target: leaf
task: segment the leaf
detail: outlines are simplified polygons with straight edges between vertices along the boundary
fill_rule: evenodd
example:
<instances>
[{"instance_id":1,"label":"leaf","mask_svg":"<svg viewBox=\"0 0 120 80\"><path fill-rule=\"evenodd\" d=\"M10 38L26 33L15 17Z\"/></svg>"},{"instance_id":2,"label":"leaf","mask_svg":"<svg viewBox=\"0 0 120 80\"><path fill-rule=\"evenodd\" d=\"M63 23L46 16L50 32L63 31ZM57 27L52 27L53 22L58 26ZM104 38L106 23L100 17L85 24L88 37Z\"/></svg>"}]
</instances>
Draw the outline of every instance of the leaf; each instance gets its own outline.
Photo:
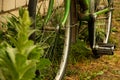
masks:
<instances>
[{"instance_id":1,"label":"leaf","mask_svg":"<svg viewBox=\"0 0 120 80\"><path fill-rule=\"evenodd\" d=\"M35 76L36 67L36 63L34 61L30 60L29 61L28 59L27 64L24 68L23 70L25 70L21 72L23 73L20 74L20 80L32 80Z\"/></svg>"},{"instance_id":2,"label":"leaf","mask_svg":"<svg viewBox=\"0 0 120 80\"><path fill-rule=\"evenodd\" d=\"M25 50L24 54L28 56L28 55L38 46L34 45L34 42L30 40L24 45L24 50Z\"/></svg>"},{"instance_id":3,"label":"leaf","mask_svg":"<svg viewBox=\"0 0 120 80\"><path fill-rule=\"evenodd\" d=\"M6 50L10 59L11 59L12 63L15 64L15 56L16 52L17 52L15 48L13 48L7 47L7 50Z\"/></svg>"},{"instance_id":4,"label":"leaf","mask_svg":"<svg viewBox=\"0 0 120 80\"><path fill-rule=\"evenodd\" d=\"M29 30L28 37L30 37L35 31L39 31L37 30Z\"/></svg>"},{"instance_id":5,"label":"leaf","mask_svg":"<svg viewBox=\"0 0 120 80\"><path fill-rule=\"evenodd\" d=\"M25 46L28 41L28 37L29 38L25 33L19 33L17 37L17 45L18 43L21 48ZM17 47L19 48L20 47L16 46Z\"/></svg>"},{"instance_id":6,"label":"leaf","mask_svg":"<svg viewBox=\"0 0 120 80\"><path fill-rule=\"evenodd\" d=\"M2 80L6 80L2 70L0 68L0 79Z\"/></svg>"},{"instance_id":7,"label":"leaf","mask_svg":"<svg viewBox=\"0 0 120 80\"><path fill-rule=\"evenodd\" d=\"M26 65L27 57L26 57L23 55L19 53L20 54L16 54L15 57L16 64L15 62L16 65L16 68L18 72L21 72L22 70Z\"/></svg>"},{"instance_id":8,"label":"leaf","mask_svg":"<svg viewBox=\"0 0 120 80\"><path fill-rule=\"evenodd\" d=\"M22 17L23 17L24 9L23 8L19 8L19 16Z\"/></svg>"},{"instance_id":9,"label":"leaf","mask_svg":"<svg viewBox=\"0 0 120 80\"><path fill-rule=\"evenodd\" d=\"M6 75L5 78L9 77L8 80L11 76L11 79L13 80L17 79L18 75L14 64L13 62L15 62L13 60L15 59L11 59L13 56L13 54L11 55L6 52L6 50L2 49L0 49L0 65L1 71L2 69L4 71L4 75ZM9 74L8 75L8 73L9 73Z\"/></svg>"},{"instance_id":10,"label":"leaf","mask_svg":"<svg viewBox=\"0 0 120 80\"><path fill-rule=\"evenodd\" d=\"M34 48L28 56L29 59L37 59L37 60L41 58L39 57L42 57L44 52L43 48L35 47L37 48Z\"/></svg>"},{"instance_id":11,"label":"leaf","mask_svg":"<svg viewBox=\"0 0 120 80\"><path fill-rule=\"evenodd\" d=\"M37 68L41 71L50 67L51 63L52 62L48 59L43 58L41 59L40 60L38 64L37 63Z\"/></svg>"},{"instance_id":12,"label":"leaf","mask_svg":"<svg viewBox=\"0 0 120 80\"><path fill-rule=\"evenodd\" d=\"M24 12L22 17L21 17L24 25L27 26L24 28L28 29L26 28L30 27L31 23L31 19L30 19L28 10L26 9L24 9Z\"/></svg>"},{"instance_id":13,"label":"leaf","mask_svg":"<svg viewBox=\"0 0 120 80\"><path fill-rule=\"evenodd\" d=\"M27 60L27 59L24 55L20 54L16 54L16 66L17 64L16 68L19 74L19 80L32 80L32 77L33 79L35 75L36 65L35 61Z\"/></svg>"},{"instance_id":14,"label":"leaf","mask_svg":"<svg viewBox=\"0 0 120 80\"><path fill-rule=\"evenodd\" d=\"M11 35L7 35L7 36L14 45L14 46L18 47L19 46L16 40L15 41L15 37L14 39Z\"/></svg>"},{"instance_id":15,"label":"leaf","mask_svg":"<svg viewBox=\"0 0 120 80\"><path fill-rule=\"evenodd\" d=\"M95 74L98 76L99 75L103 75L104 73L105 72L101 71Z\"/></svg>"}]
</instances>

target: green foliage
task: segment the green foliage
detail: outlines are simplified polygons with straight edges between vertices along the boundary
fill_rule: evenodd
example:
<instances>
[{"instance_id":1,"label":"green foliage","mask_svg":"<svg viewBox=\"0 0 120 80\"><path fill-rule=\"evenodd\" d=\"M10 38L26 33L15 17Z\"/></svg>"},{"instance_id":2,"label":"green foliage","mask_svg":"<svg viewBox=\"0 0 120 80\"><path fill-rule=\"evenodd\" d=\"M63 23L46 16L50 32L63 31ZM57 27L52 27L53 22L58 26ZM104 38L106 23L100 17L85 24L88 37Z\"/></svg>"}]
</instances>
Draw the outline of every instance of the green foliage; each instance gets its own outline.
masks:
<instances>
[{"instance_id":1,"label":"green foliage","mask_svg":"<svg viewBox=\"0 0 120 80\"><path fill-rule=\"evenodd\" d=\"M77 41L76 42L76 43L71 46L70 54L70 58L72 62L81 61L88 58L88 56L89 58L91 54L91 50L88 45L89 45L88 32L88 27L86 22L80 22L80 27Z\"/></svg>"},{"instance_id":2,"label":"green foliage","mask_svg":"<svg viewBox=\"0 0 120 80\"><path fill-rule=\"evenodd\" d=\"M102 41L103 40L105 36L105 32L103 28L98 28L96 29L97 33L96 31L96 37L98 41Z\"/></svg>"},{"instance_id":3,"label":"green foliage","mask_svg":"<svg viewBox=\"0 0 120 80\"><path fill-rule=\"evenodd\" d=\"M80 36L78 36L80 40L82 40L86 42L89 42L88 35L89 35L88 32L88 26L86 22L81 22L80 24L79 35Z\"/></svg>"},{"instance_id":4,"label":"green foliage","mask_svg":"<svg viewBox=\"0 0 120 80\"><path fill-rule=\"evenodd\" d=\"M100 76L104 74L104 71L100 71L102 70L95 72L86 72L82 74L80 74L80 80L93 80L95 77Z\"/></svg>"},{"instance_id":5,"label":"green foliage","mask_svg":"<svg viewBox=\"0 0 120 80\"><path fill-rule=\"evenodd\" d=\"M73 61L78 61L84 59L85 59L89 56L90 52L90 50L87 46L87 45L84 41L78 40L77 41L77 42L71 46L71 52L70 56L72 60L73 58Z\"/></svg>"},{"instance_id":6,"label":"green foliage","mask_svg":"<svg viewBox=\"0 0 120 80\"><path fill-rule=\"evenodd\" d=\"M5 34L9 41L11 42L5 41L0 43L0 73L1 71L0 78L2 80L10 80L8 79L15 80L33 80L33 77L35 80L35 71L40 68L41 69L46 66L47 68L50 64L49 60L47 61L46 61L45 66L38 66L38 64L43 64L45 61L45 60L41 58L44 53L44 49L37 44L34 44L34 41L28 39L33 32L37 31L32 29L31 30L30 26L32 23L27 10L22 8L19 11L19 17L12 16L11 18L8 18L8 22L7 25L8 29Z\"/></svg>"},{"instance_id":7,"label":"green foliage","mask_svg":"<svg viewBox=\"0 0 120 80\"><path fill-rule=\"evenodd\" d=\"M39 70L41 72L39 77L35 79L41 80L39 79L45 80L47 76L48 79L49 75L51 77L50 75L52 71L50 70L51 68L50 69L51 61L49 59L43 58L41 59L40 60L40 61L37 65L37 70Z\"/></svg>"}]
</instances>

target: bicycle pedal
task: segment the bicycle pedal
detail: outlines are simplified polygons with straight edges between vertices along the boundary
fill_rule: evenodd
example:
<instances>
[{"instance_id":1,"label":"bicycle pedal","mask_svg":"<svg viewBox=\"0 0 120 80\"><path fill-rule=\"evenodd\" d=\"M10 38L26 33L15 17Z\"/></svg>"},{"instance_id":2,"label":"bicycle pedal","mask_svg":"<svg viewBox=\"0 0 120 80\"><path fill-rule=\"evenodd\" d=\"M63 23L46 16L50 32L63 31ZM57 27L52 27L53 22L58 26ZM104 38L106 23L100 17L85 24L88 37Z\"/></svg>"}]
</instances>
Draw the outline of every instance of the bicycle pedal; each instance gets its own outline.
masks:
<instances>
[{"instance_id":1,"label":"bicycle pedal","mask_svg":"<svg viewBox=\"0 0 120 80\"><path fill-rule=\"evenodd\" d=\"M114 44L106 43L98 43L99 48L100 47L104 47L113 48L114 50L115 46Z\"/></svg>"},{"instance_id":2,"label":"bicycle pedal","mask_svg":"<svg viewBox=\"0 0 120 80\"><path fill-rule=\"evenodd\" d=\"M94 49L95 50L97 54L101 54L108 55L113 55L114 54L113 50L114 52L115 46L112 44L101 43L97 45L96 45Z\"/></svg>"}]
</instances>

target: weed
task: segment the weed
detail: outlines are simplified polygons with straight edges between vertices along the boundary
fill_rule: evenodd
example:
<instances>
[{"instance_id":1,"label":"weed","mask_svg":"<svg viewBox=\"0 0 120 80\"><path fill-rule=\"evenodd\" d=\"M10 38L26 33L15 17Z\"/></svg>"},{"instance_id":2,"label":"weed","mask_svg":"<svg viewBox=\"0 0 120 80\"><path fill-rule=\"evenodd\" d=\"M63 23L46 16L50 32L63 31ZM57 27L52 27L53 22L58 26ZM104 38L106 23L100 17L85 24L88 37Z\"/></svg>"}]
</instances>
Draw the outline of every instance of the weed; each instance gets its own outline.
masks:
<instances>
[{"instance_id":1,"label":"weed","mask_svg":"<svg viewBox=\"0 0 120 80\"><path fill-rule=\"evenodd\" d=\"M72 62L76 61L75 62L83 59L87 59L90 55L90 51L91 51L87 46L87 44L84 44L86 43L80 40L77 40L77 42L71 46L70 57L70 59L73 59L70 61L74 61Z\"/></svg>"},{"instance_id":2,"label":"weed","mask_svg":"<svg viewBox=\"0 0 120 80\"><path fill-rule=\"evenodd\" d=\"M0 44L0 69L1 73L0 75L0 79L5 80L10 80L8 79L15 80L33 80L31 79L36 78L37 75L35 74L36 70L41 70L42 72L42 69L49 66L50 65L50 61L45 59L41 58L42 57L44 53L44 49L37 44L34 44L34 41L28 39L33 32L37 31L32 29L31 30L30 26L32 23L30 18L29 17L28 11L25 9L21 8L19 11L19 17L12 16L12 18L8 18L8 22L7 24L8 30L6 32L5 36L6 36L8 40L2 41ZM40 65L44 63L41 67ZM43 62L47 62L45 63Z\"/></svg>"}]
</instances>

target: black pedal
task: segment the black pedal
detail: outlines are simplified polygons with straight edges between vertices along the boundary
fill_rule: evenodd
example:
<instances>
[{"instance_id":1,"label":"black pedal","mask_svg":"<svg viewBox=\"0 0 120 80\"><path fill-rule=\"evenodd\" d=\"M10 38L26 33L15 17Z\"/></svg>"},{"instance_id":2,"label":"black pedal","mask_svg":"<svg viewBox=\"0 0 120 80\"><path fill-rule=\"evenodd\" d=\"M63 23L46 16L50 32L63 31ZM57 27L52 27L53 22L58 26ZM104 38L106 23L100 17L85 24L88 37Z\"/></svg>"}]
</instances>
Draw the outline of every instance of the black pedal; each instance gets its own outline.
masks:
<instances>
[{"instance_id":1,"label":"black pedal","mask_svg":"<svg viewBox=\"0 0 120 80\"><path fill-rule=\"evenodd\" d=\"M94 47L95 52L98 54L109 55L113 55L114 54L113 50L114 52L115 46L112 44L101 43L97 45Z\"/></svg>"}]
</instances>

